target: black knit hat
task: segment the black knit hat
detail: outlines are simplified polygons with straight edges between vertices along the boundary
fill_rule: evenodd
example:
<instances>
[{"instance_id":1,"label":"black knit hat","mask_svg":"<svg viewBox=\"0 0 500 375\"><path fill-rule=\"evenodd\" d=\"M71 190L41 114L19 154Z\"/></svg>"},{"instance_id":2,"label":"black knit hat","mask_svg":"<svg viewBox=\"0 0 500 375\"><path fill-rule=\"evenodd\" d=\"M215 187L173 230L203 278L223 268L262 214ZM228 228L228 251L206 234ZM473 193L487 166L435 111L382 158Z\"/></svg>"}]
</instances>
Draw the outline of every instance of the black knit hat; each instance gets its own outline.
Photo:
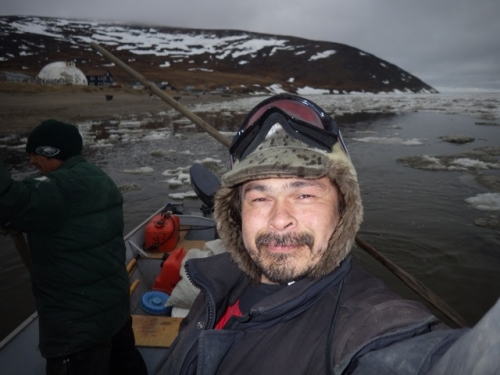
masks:
<instances>
[{"instance_id":1,"label":"black knit hat","mask_svg":"<svg viewBox=\"0 0 500 375\"><path fill-rule=\"evenodd\" d=\"M82 138L76 126L55 120L50 119L43 122L34 129L29 136L26 146L27 153L34 153L55 159L65 160L72 156L79 155L82 150Z\"/></svg>"}]
</instances>

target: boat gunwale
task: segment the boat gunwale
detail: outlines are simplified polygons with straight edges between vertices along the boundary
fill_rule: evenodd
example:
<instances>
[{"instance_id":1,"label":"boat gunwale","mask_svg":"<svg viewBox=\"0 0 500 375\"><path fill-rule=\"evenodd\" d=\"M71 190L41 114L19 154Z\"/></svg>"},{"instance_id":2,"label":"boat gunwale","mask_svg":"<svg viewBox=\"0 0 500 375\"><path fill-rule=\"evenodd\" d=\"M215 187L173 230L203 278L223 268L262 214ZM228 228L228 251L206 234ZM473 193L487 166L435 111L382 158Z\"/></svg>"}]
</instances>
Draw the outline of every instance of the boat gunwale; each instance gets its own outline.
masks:
<instances>
[{"instance_id":1,"label":"boat gunwale","mask_svg":"<svg viewBox=\"0 0 500 375\"><path fill-rule=\"evenodd\" d=\"M37 321L38 317L37 311L35 311L22 322L12 331L5 337L0 342L0 351L19 336L29 325ZM126 242L129 240L137 233L147 225L152 218L163 210L165 206L162 206L138 225L130 231L123 237L126 245L126 260L128 261L135 255L131 249L129 252L129 247ZM209 220L213 221L213 219L204 217L200 215L180 214L181 223L183 217L188 218L194 218L204 220Z\"/></svg>"},{"instance_id":2,"label":"boat gunwale","mask_svg":"<svg viewBox=\"0 0 500 375\"><path fill-rule=\"evenodd\" d=\"M1 341L0 342L0 351L11 341L13 340L31 324L38 319L38 314L36 310L34 313L33 313L21 323L12 331Z\"/></svg>"}]
</instances>

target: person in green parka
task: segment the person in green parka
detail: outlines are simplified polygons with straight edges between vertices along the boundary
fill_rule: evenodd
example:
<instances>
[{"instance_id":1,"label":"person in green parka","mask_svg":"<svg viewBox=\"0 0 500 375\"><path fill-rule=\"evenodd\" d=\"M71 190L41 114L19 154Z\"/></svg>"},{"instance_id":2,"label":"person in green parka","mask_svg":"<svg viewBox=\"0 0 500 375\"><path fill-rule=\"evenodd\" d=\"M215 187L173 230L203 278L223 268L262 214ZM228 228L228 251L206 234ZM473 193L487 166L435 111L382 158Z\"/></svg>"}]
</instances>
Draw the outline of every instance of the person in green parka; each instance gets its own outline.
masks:
<instances>
[{"instance_id":1,"label":"person in green parka","mask_svg":"<svg viewBox=\"0 0 500 375\"><path fill-rule=\"evenodd\" d=\"M5 165L0 161L0 228L27 233L31 262L30 274L39 318L39 345L42 356L46 358L46 374L147 374L146 365L135 345L129 306L129 281L125 265L125 246L123 238L124 227L122 206L123 198L118 188L109 176L82 156L82 138L76 126L55 120L47 120L38 125L28 137L26 150L30 155L30 163L39 170L40 176L27 178L23 181L14 181Z\"/></svg>"}]
</instances>

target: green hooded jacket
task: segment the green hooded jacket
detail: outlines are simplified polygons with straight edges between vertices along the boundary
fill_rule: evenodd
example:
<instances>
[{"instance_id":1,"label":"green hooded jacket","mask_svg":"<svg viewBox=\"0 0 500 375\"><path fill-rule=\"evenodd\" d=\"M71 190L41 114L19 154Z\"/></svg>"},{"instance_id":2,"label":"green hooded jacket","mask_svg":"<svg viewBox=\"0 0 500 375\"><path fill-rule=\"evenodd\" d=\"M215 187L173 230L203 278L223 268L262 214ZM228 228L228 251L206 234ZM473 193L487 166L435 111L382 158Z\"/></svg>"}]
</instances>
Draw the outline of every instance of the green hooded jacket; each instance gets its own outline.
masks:
<instances>
[{"instance_id":1,"label":"green hooded jacket","mask_svg":"<svg viewBox=\"0 0 500 375\"><path fill-rule=\"evenodd\" d=\"M129 317L129 281L125 266L125 247L123 239L123 198L115 183L99 168L78 155L69 158L56 170L45 175L17 182L12 179L4 164L0 162L0 227L27 233L32 260L31 279L39 317L40 339L40 350L44 357L59 357L88 348L111 339L126 322Z\"/></svg>"}]
</instances>

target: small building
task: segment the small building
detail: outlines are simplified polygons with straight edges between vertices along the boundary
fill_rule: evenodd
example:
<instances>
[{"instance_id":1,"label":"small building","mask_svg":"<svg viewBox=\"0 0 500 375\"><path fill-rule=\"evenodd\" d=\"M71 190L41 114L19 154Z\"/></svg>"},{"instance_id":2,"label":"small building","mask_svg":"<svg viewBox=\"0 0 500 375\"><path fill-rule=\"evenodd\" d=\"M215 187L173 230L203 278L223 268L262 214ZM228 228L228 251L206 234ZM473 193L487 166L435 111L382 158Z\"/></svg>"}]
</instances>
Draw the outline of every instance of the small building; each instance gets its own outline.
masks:
<instances>
[{"instance_id":1,"label":"small building","mask_svg":"<svg viewBox=\"0 0 500 375\"><path fill-rule=\"evenodd\" d=\"M145 87L142 83L138 82L135 82L132 86L131 85L132 89L137 90L144 90L145 88Z\"/></svg>"},{"instance_id":2,"label":"small building","mask_svg":"<svg viewBox=\"0 0 500 375\"><path fill-rule=\"evenodd\" d=\"M220 94L218 95L226 94L230 92L229 87L225 86L223 87L217 87L214 91L215 94Z\"/></svg>"},{"instance_id":3,"label":"small building","mask_svg":"<svg viewBox=\"0 0 500 375\"><path fill-rule=\"evenodd\" d=\"M108 71L103 72L101 71L91 71L86 73L86 76L88 83L89 86L106 86L104 87L112 86L114 83L112 74Z\"/></svg>"},{"instance_id":4,"label":"small building","mask_svg":"<svg viewBox=\"0 0 500 375\"><path fill-rule=\"evenodd\" d=\"M156 86L160 89L166 91L177 91L177 89L167 81L163 81L159 83L155 83Z\"/></svg>"},{"instance_id":5,"label":"small building","mask_svg":"<svg viewBox=\"0 0 500 375\"><path fill-rule=\"evenodd\" d=\"M0 74L0 81L17 82L33 82L34 78L31 76L21 73L9 72L5 71L1 71Z\"/></svg>"},{"instance_id":6,"label":"small building","mask_svg":"<svg viewBox=\"0 0 500 375\"><path fill-rule=\"evenodd\" d=\"M42 83L47 84L72 85L87 85L87 80L85 76L81 70L76 67L74 62L68 61L64 61L60 62L54 62L47 65L43 68L37 76L36 80Z\"/></svg>"}]
</instances>

